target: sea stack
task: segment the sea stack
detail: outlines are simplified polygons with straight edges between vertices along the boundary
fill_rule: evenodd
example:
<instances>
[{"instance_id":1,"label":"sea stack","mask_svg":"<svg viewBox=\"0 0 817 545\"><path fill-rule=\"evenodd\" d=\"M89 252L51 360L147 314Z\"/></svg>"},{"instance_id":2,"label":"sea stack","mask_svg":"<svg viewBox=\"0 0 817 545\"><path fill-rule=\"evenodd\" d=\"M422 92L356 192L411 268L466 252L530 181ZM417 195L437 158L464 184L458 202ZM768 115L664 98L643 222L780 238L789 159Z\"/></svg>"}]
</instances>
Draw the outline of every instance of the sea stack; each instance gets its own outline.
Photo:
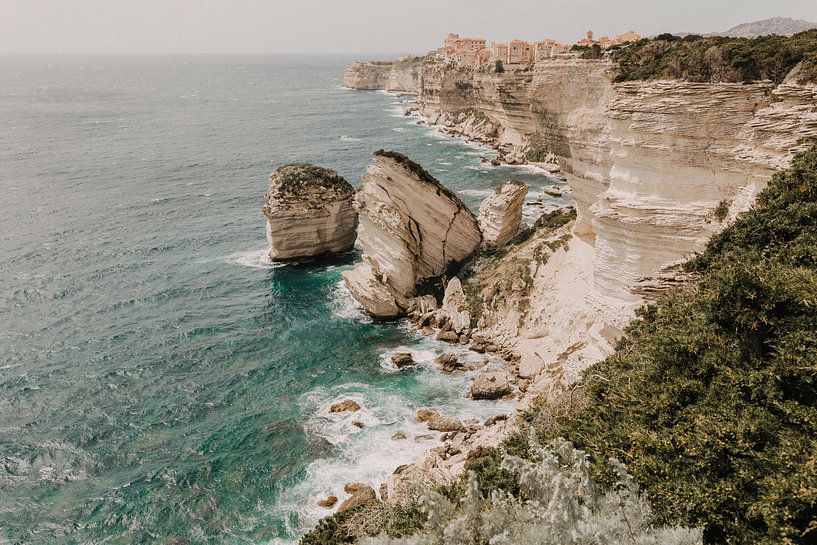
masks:
<instances>
[{"instance_id":1,"label":"sea stack","mask_svg":"<svg viewBox=\"0 0 817 545\"><path fill-rule=\"evenodd\" d=\"M280 167L271 175L266 203L261 209L266 218L266 232L270 247L269 258L279 261L307 258L350 250L356 241L357 215L353 205L355 189L334 170L307 164L291 164Z\"/></svg>"},{"instance_id":2,"label":"sea stack","mask_svg":"<svg viewBox=\"0 0 817 545\"><path fill-rule=\"evenodd\" d=\"M483 234L484 246L489 248L502 246L508 243L518 234L522 217L522 207L529 188L525 183L512 179L496 189L492 195L485 199L480 207L479 224Z\"/></svg>"},{"instance_id":3,"label":"sea stack","mask_svg":"<svg viewBox=\"0 0 817 545\"><path fill-rule=\"evenodd\" d=\"M352 270L342 273L346 284L354 296L371 315L384 319L400 317L416 294L416 286L423 280L438 277L450 271L478 251L482 238L475 216L459 198L417 164L397 153L380 150L374 154L374 164L369 167L355 198L355 205L360 217L359 237L363 251L363 263Z\"/></svg>"}]
</instances>

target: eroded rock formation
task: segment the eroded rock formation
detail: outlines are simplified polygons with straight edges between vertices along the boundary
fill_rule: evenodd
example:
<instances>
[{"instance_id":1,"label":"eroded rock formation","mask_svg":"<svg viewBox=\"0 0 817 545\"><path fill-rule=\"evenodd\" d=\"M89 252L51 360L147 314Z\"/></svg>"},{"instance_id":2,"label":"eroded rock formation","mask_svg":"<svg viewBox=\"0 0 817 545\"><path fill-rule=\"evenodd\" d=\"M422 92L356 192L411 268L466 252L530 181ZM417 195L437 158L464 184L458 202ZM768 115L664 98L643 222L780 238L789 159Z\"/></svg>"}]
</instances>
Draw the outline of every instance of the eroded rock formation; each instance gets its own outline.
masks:
<instances>
[{"instance_id":1,"label":"eroded rock formation","mask_svg":"<svg viewBox=\"0 0 817 545\"><path fill-rule=\"evenodd\" d=\"M294 164L281 167L271 175L266 204L261 209L266 218L266 234L270 246L269 257L273 260L290 260L346 251L352 248L356 239L357 213L353 208L354 190L350 184L333 170L306 164Z\"/></svg>"},{"instance_id":2,"label":"eroded rock formation","mask_svg":"<svg viewBox=\"0 0 817 545\"><path fill-rule=\"evenodd\" d=\"M391 92L403 94L419 94L421 90L424 58L407 56L394 61L363 61L353 63L346 71L342 82L342 86L353 89L368 90L385 90Z\"/></svg>"},{"instance_id":3,"label":"eroded rock formation","mask_svg":"<svg viewBox=\"0 0 817 545\"><path fill-rule=\"evenodd\" d=\"M504 245L518 234L522 218L522 207L529 188L526 184L516 180L512 180L497 188L480 206L478 220L483 236L483 244L487 247L496 247Z\"/></svg>"},{"instance_id":4,"label":"eroded rock formation","mask_svg":"<svg viewBox=\"0 0 817 545\"><path fill-rule=\"evenodd\" d=\"M464 203L418 165L399 154L380 150L374 154L374 164L369 167L355 199L355 204L360 220L359 239L363 250L363 262L354 269L343 273L346 284L354 296L370 314L380 318L393 318L402 314L409 306L419 282L440 276L470 257L480 247L481 235L475 217Z\"/></svg>"}]
</instances>

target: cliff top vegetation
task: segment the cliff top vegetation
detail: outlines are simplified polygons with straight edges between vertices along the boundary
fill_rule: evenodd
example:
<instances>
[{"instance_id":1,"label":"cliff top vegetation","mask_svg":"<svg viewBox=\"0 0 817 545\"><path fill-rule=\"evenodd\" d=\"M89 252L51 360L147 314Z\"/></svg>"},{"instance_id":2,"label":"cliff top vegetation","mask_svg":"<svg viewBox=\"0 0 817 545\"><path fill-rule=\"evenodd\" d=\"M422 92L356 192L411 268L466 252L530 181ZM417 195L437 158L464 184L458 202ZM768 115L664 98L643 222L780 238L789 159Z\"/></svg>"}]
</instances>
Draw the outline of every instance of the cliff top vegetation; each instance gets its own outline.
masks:
<instances>
[{"instance_id":1,"label":"cliff top vegetation","mask_svg":"<svg viewBox=\"0 0 817 545\"><path fill-rule=\"evenodd\" d=\"M671 34L663 34L651 39L643 39L628 45L611 47L610 55L619 65L618 82L667 78L699 82L721 83L725 82L746 83L767 80L779 84L790 74L793 69L802 63L795 77L799 83L817 83L817 29L796 34L790 37L773 35L749 38L689 35L682 38ZM594 52L588 51L583 54L588 57Z\"/></svg>"},{"instance_id":2,"label":"cliff top vegetation","mask_svg":"<svg viewBox=\"0 0 817 545\"><path fill-rule=\"evenodd\" d=\"M271 177L270 182L277 198L284 199L301 196L306 192L312 189L317 189L323 191L331 191L334 196L347 196L354 193L354 188L340 175L334 170L306 163L295 163L279 167Z\"/></svg>"}]
</instances>

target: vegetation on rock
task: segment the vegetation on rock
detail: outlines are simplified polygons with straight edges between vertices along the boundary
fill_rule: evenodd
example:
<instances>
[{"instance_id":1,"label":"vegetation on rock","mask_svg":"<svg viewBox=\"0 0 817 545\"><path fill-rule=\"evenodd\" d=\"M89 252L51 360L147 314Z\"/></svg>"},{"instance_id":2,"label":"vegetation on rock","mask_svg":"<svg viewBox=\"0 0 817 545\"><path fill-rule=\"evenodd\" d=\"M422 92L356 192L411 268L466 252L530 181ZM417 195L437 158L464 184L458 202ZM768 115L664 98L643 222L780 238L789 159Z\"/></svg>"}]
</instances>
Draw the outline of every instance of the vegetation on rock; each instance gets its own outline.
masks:
<instances>
[{"instance_id":1,"label":"vegetation on rock","mask_svg":"<svg viewBox=\"0 0 817 545\"><path fill-rule=\"evenodd\" d=\"M563 439L558 439L543 447L533 440L527 459L507 454L503 456L501 466L511 477L517 488L515 493L494 488L487 500L475 474L469 473L461 500L456 504L439 492L430 492L421 499L423 508L429 517L423 532L409 538L395 539L382 535L364 542L369 545L499 545L611 543L629 543L673 545L693 545L701 542L700 531L686 528L657 528L652 525L649 506L641 494L639 488L624 466L614 459L610 462L616 471L616 481L605 493L599 489L590 474L590 464L585 453L574 448Z\"/></svg>"},{"instance_id":2,"label":"vegetation on rock","mask_svg":"<svg viewBox=\"0 0 817 545\"><path fill-rule=\"evenodd\" d=\"M271 176L271 184L276 190L276 197L280 199L296 198L302 195L309 189L318 189L332 192L335 196L347 196L354 193L354 188L340 175L334 170L306 163L296 163L282 166Z\"/></svg>"},{"instance_id":3,"label":"vegetation on rock","mask_svg":"<svg viewBox=\"0 0 817 545\"><path fill-rule=\"evenodd\" d=\"M612 47L610 55L619 65L618 82L637 80L660 79L681 79L696 82L741 82L746 83L767 80L780 84L794 68L802 63L796 77L799 83L817 83L817 29L800 33L790 37L771 35L754 38L708 37L689 35L683 38L669 34L662 34L653 39L645 39L623 46Z\"/></svg>"}]
</instances>

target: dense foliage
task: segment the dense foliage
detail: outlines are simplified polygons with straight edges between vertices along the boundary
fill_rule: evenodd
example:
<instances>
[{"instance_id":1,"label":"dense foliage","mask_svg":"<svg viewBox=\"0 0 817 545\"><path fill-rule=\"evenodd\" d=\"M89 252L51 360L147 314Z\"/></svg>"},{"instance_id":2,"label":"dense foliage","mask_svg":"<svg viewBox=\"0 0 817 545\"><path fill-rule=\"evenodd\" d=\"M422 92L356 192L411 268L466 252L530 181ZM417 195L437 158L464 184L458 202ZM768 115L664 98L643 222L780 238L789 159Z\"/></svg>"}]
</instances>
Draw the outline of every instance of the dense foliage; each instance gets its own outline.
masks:
<instances>
[{"instance_id":1,"label":"dense foliage","mask_svg":"<svg viewBox=\"0 0 817 545\"><path fill-rule=\"evenodd\" d=\"M802 544L817 542L817 147L797 157L791 169L776 175L768 188L759 195L756 206L711 241L704 253L687 266L701 275L696 288L669 297L642 311L611 358L589 370L582 385L588 397L588 408L550 432L563 435L601 461L613 455L621 459L644 486L661 522L703 527L707 543ZM597 477L605 479L601 466Z\"/></svg>"},{"instance_id":2,"label":"dense foliage","mask_svg":"<svg viewBox=\"0 0 817 545\"><path fill-rule=\"evenodd\" d=\"M303 195L308 188L319 188L323 190L330 190L339 195L350 195L354 193L354 188L340 175L334 170L306 163L296 163L282 166L273 174L272 179L277 185L277 198L297 197Z\"/></svg>"},{"instance_id":3,"label":"dense foliage","mask_svg":"<svg viewBox=\"0 0 817 545\"><path fill-rule=\"evenodd\" d=\"M408 538L393 539L383 535L364 542L369 545L544 545L616 544L693 545L701 542L701 531L682 528L659 528L652 525L649 506L640 493L639 488L624 466L614 459L610 461L616 472L616 480L608 491L602 492L591 477L588 456L562 439L556 439L544 448L533 440L527 459L507 454L502 457L502 469L512 475L518 490L517 494L495 489L487 503L474 473L469 474L462 499L456 504L440 493L430 492L423 497L423 506L428 515L428 523L422 532Z\"/></svg>"},{"instance_id":4,"label":"dense foliage","mask_svg":"<svg viewBox=\"0 0 817 545\"><path fill-rule=\"evenodd\" d=\"M667 78L703 82L752 82L766 79L779 84L798 64L803 63L796 76L799 83L817 82L817 30L811 30L788 37L772 35L753 38L705 37L690 35L683 38L664 33L653 39L644 39L629 45L612 48L611 57L619 64L620 70L617 81L641 80Z\"/></svg>"}]
</instances>

